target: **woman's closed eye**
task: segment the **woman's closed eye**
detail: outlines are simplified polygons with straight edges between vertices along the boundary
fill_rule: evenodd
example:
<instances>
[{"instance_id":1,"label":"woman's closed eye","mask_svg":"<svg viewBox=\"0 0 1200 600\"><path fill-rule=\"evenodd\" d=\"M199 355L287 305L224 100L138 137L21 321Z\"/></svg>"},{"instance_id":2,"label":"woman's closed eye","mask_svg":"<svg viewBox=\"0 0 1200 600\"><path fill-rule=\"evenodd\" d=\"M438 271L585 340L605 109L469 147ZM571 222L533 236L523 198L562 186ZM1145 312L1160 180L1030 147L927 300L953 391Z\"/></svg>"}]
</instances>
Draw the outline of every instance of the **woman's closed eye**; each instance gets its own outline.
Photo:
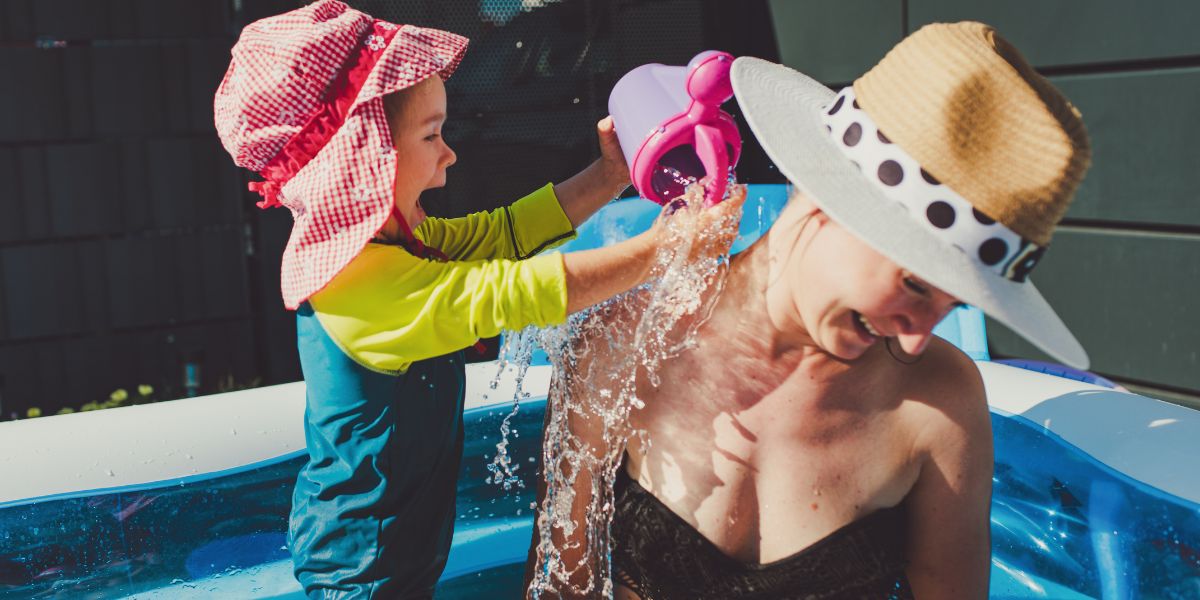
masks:
<instances>
[{"instance_id":1,"label":"woman's closed eye","mask_svg":"<svg viewBox=\"0 0 1200 600\"><path fill-rule=\"evenodd\" d=\"M912 292L923 297L930 297L930 288L921 282L910 276L907 276L902 279L904 285ZM967 306L964 302L959 301L955 301L951 306L952 309L957 308L961 308Z\"/></svg>"},{"instance_id":2,"label":"woman's closed eye","mask_svg":"<svg viewBox=\"0 0 1200 600\"><path fill-rule=\"evenodd\" d=\"M439 138L440 134L438 133L434 133L430 135L425 137L425 141L433 141Z\"/></svg>"},{"instance_id":3,"label":"woman's closed eye","mask_svg":"<svg viewBox=\"0 0 1200 600\"><path fill-rule=\"evenodd\" d=\"M907 288L912 292L922 296L927 296L929 293L929 288L916 281L913 277L904 277L902 280L906 288Z\"/></svg>"}]
</instances>

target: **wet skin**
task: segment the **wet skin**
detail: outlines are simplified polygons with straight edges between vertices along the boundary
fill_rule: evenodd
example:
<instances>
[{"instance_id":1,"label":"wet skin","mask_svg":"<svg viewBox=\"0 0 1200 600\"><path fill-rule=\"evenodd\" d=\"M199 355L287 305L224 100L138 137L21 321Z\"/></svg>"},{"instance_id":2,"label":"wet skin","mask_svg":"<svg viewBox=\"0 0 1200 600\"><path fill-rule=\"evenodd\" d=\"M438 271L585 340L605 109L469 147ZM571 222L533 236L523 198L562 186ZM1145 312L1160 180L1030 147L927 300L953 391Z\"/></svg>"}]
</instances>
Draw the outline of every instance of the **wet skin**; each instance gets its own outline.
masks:
<instances>
[{"instance_id":1,"label":"wet skin","mask_svg":"<svg viewBox=\"0 0 1200 600\"><path fill-rule=\"evenodd\" d=\"M633 411L631 427L648 431L648 448L635 436L628 447L626 467L630 475L728 555L742 562L768 563L796 553L843 526L881 508L904 504L909 522L909 577L918 598L984 598L989 568L988 514L992 463L990 424L981 379L972 361L930 332L958 302L878 254L802 199L793 200L767 235L734 259L727 283L710 319L698 329L697 346L660 367L658 388L639 376L638 393L646 408ZM610 328L636 315L639 308L631 304L606 316ZM576 381L572 393L585 394L604 383ZM593 355L576 369L584 373L606 357ZM622 587L616 597L637 597Z\"/></svg>"}]
</instances>

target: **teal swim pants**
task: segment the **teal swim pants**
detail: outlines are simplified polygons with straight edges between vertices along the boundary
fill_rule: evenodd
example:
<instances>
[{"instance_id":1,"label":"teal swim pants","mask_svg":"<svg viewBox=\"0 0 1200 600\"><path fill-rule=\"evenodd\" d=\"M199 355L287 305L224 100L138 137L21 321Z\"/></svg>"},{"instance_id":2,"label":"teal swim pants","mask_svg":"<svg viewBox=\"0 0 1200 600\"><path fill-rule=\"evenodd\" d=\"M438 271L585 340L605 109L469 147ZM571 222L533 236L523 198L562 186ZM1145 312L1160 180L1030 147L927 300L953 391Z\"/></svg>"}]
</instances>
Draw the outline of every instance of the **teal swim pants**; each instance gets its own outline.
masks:
<instances>
[{"instance_id":1,"label":"teal swim pants","mask_svg":"<svg viewBox=\"0 0 1200 600\"><path fill-rule=\"evenodd\" d=\"M307 303L297 313L299 354L307 389L305 431L309 460L298 475L290 517L289 540L295 575L311 599L387 599L430 598L445 565L453 536L457 478L463 447L464 358L461 352L414 363L405 374L385 374L370 370L347 357L326 333Z\"/></svg>"}]
</instances>

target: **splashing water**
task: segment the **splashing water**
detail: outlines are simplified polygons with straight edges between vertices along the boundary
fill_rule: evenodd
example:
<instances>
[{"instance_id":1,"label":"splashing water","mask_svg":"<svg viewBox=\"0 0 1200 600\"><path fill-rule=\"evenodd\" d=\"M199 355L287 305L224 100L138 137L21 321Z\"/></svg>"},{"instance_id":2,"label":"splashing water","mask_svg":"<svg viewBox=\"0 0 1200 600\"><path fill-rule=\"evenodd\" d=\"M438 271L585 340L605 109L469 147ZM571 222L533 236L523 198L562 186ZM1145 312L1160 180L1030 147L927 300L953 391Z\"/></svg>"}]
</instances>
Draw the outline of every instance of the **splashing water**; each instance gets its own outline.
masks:
<instances>
[{"instance_id":1,"label":"splashing water","mask_svg":"<svg viewBox=\"0 0 1200 600\"><path fill-rule=\"evenodd\" d=\"M556 370L549 394L543 444L543 478L546 486L536 521L537 563L529 592L530 598L576 596L612 598L609 525L614 511L613 482L628 440L637 434L646 448L648 440L629 426L630 413L645 406L637 396L637 374L652 386L660 385L656 373L660 364L693 344L696 330L704 323L719 296L728 267L728 254L700 249L729 246L710 243L716 237L734 235L740 222L736 214L715 227L700 231L704 189L695 184L686 191L687 206L671 215L662 226L669 242L661 244L647 284L573 316L564 325L546 329L529 328L506 336L500 370L516 364L519 380L513 410L501 426L502 438L490 468L492 481L506 486L520 485L512 459L506 452L509 419L517 413L521 397L528 397L520 385L534 348L542 347Z\"/></svg>"},{"instance_id":2,"label":"splashing water","mask_svg":"<svg viewBox=\"0 0 1200 600\"><path fill-rule=\"evenodd\" d=\"M491 390L496 390L505 371L511 367L517 370L515 377L516 382L512 410L503 420L500 427L501 439L496 445L496 453L491 462L487 467L490 474L488 481L495 484L502 485L505 491L510 491L515 486L519 489L524 488L524 484L516 473L521 466L514 463L507 450L509 443L509 434L514 433L511 428L511 420L519 413L521 400L529 398L530 393L523 390L523 383L534 352L537 348L536 328L530 327L517 334L507 333L497 361L498 369L489 386Z\"/></svg>"}]
</instances>

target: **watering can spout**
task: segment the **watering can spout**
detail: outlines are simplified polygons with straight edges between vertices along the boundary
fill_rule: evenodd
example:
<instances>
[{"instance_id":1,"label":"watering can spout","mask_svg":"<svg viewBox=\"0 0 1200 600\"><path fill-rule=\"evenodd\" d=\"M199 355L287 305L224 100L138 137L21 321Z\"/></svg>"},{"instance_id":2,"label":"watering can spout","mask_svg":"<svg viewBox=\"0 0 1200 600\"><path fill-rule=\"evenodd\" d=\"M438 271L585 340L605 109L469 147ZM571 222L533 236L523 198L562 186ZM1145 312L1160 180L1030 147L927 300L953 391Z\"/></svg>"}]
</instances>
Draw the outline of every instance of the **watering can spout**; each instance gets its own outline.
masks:
<instances>
[{"instance_id":1,"label":"watering can spout","mask_svg":"<svg viewBox=\"0 0 1200 600\"><path fill-rule=\"evenodd\" d=\"M705 170L708 180L705 185L705 206L711 206L719 202L724 198L729 179L730 169L728 153L720 132L713 126L706 124L695 125L696 151Z\"/></svg>"}]
</instances>

